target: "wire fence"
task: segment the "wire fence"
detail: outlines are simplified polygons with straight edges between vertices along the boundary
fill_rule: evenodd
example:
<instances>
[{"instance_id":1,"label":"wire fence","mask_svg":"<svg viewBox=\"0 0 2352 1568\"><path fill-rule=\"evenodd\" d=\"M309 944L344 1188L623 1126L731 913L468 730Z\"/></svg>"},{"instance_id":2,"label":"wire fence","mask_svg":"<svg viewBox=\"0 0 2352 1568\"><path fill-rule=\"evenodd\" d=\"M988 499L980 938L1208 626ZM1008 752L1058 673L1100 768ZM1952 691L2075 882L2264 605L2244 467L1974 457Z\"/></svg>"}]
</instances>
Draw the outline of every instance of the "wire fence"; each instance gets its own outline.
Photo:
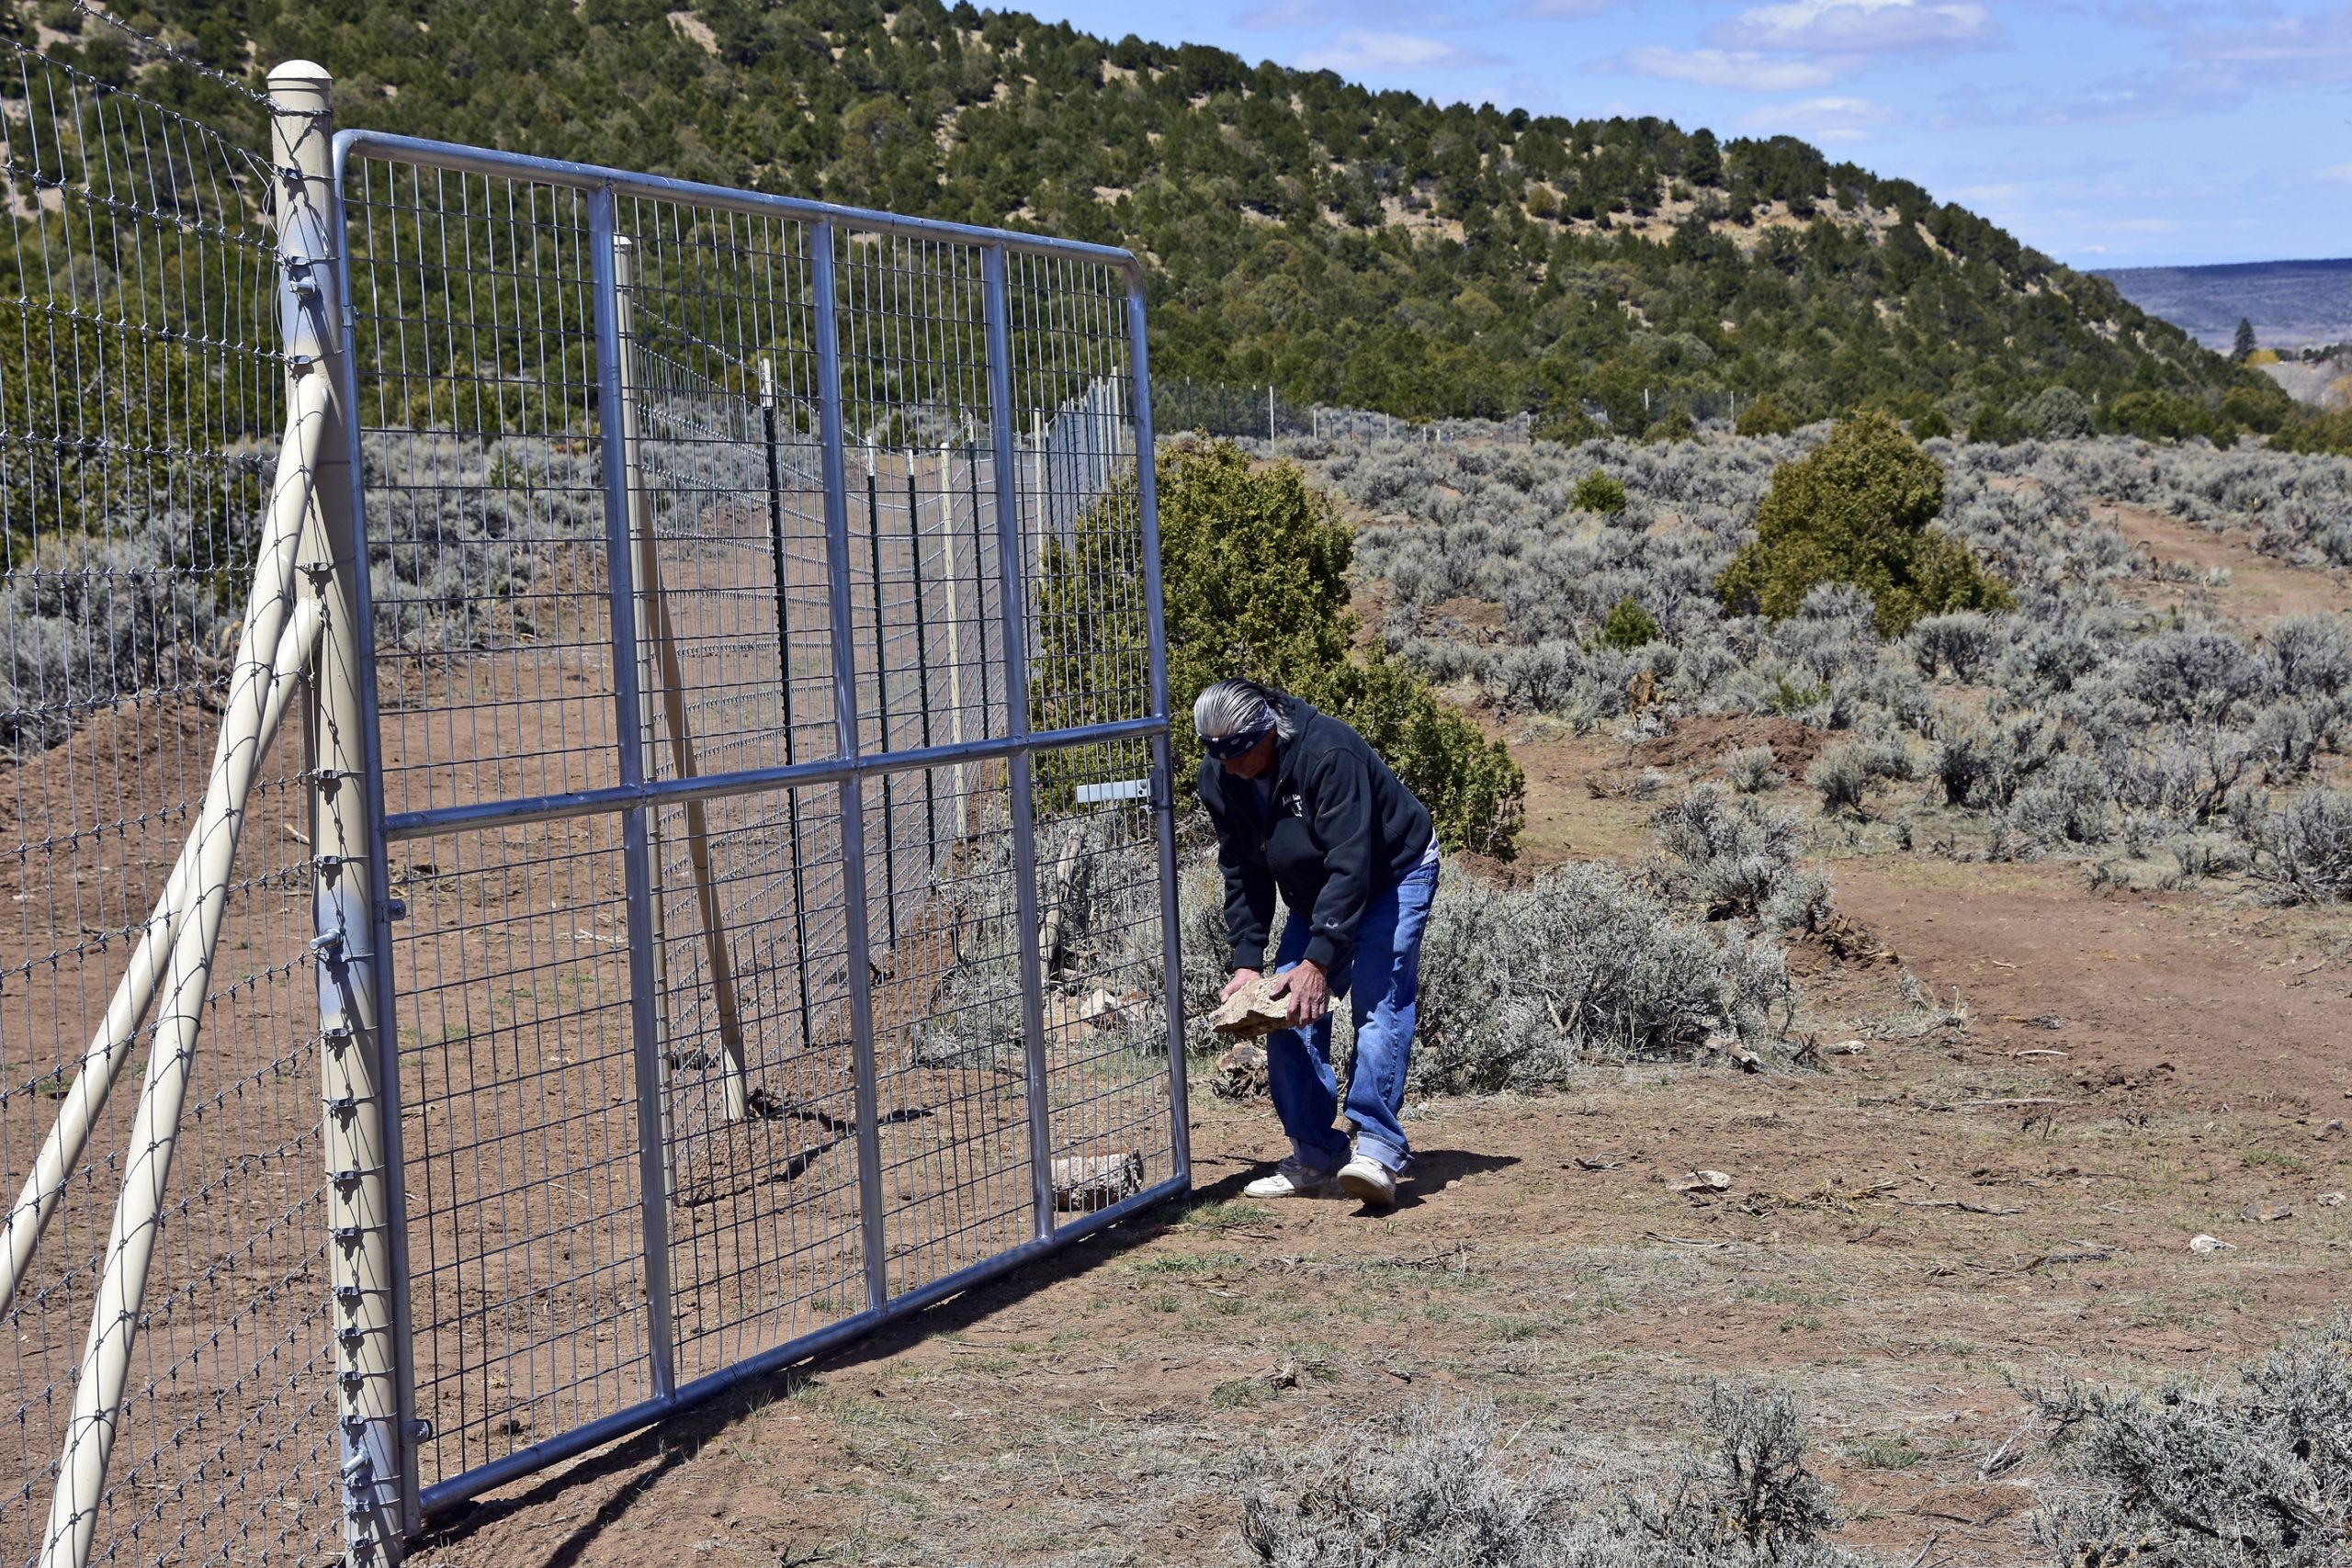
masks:
<instances>
[{"instance_id":1,"label":"wire fence","mask_svg":"<svg viewBox=\"0 0 2352 1568\"><path fill-rule=\"evenodd\" d=\"M14 1563L40 1559L58 1525L95 1541L94 1562L203 1563L341 1552L318 1051L306 727L291 722L250 768L238 855L222 881L209 968L175 959L195 915L164 897L217 769L215 736L232 702L240 621L288 415L265 159L202 123L0 39L0 167L9 208L0 250L0 1173L9 1208L2 1335L13 1377L0 1402L17 1466L0 1484L0 1548ZM153 1277L123 1379L104 1489L64 1487L61 1513L51 1512L108 1260L141 1244L153 1247ZM181 1024L201 1009L205 1054L167 1143L137 1115L187 1066ZM147 1223L117 1214L128 1181L164 1192Z\"/></svg>"},{"instance_id":2,"label":"wire fence","mask_svg":"<svg viewBox=\"0 0 2352 1568\"><path fill-rule=\"evenodd\" d=\"M20 90L0 125L17 288L0 301L0 502L11 933L0 955L0 1163L12 1193L0 1303L11 1340L20 1477L0 1498L0 1536L19 1562L387 1560L438 1508L972 1283L1178 1190L1187 1180L1168 754L1138 275L1125 254L356 132L333 138L322 73L280 69L269 155L11 44Z\"/></svg>"}]
</instances>

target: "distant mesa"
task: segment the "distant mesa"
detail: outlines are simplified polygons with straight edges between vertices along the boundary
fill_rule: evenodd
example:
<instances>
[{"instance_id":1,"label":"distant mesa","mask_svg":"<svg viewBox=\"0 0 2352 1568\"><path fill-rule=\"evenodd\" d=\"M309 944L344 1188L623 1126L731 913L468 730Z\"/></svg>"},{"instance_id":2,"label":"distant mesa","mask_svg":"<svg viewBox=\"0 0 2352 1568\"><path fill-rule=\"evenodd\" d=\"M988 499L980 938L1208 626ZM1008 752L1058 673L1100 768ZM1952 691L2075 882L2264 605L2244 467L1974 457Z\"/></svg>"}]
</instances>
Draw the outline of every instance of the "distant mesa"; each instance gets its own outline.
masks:
<instances>
[{"instance_id":1,"label":"distant mesa","mask_svg":"<svg viewBox=\"0 0 2352 1568\"><path fill-rule=\"evenodd\" d=\"M2352 258L2101 270L2131 303L2185 330L2207 347L2228 354L2240 319L2251 321L2260 346L2283 351L2352 341Z\"/></svg>"}]
</instances>

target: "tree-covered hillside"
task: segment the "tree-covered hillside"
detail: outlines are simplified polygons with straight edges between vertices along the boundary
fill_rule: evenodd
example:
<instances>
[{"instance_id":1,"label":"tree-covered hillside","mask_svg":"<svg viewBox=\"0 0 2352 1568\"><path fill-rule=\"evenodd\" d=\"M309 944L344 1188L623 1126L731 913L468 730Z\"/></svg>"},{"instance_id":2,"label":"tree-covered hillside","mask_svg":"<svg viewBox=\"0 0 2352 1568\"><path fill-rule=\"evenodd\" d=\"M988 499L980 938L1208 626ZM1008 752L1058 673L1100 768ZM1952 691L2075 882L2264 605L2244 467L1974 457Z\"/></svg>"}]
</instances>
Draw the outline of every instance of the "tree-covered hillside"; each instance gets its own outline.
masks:
<instances>
[{"instance_id":1,"label":"tree-covered hillside","mask_svg":"<svg viewBox=\"0 0 2352 1568\"><path fill-rule=\"evenodd\" d=\"M1278 383L1285 395L1414 414L1605 412L1618 430L1647 423L1643 393L1767 392L1806 418L1867 404L1985 429L2053 384L2072 389L2096 415L2128 392L2211 411L2232 388L2272 389L2126 302L2108 282L2057 265L1978 216L1787 138L1724 141L1654 118L1579 120L1430 102L1193 46L1105 40L1018 15L921 0L142 0L123 19L236 67L307 55L338 74L344 121L986 223L1007 223L1131 245L1152 264L1156 367L1163 377ZM190 74L146 89L209 96L211 113L254 111ZM74 28L71 0L40 0L45 28Z\"/></svg>"}]
</instances>

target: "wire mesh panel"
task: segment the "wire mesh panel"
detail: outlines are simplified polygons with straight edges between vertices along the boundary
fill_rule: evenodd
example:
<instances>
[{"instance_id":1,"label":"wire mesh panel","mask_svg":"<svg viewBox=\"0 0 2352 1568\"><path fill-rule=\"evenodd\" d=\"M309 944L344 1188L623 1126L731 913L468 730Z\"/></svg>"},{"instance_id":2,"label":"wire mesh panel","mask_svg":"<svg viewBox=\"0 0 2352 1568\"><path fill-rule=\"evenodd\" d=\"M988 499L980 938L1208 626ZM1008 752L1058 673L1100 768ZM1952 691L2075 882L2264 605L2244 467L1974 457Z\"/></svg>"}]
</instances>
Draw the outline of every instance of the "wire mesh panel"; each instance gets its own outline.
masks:
<instances>
[{"instance_id":1,"label":"wire mesh panel","mask_svg":"<svg viewBox=\"0 0 2352 1568\"><path fill-rule=\"evenodd\" d=\"M1030 580L1031 705L1039 729L1065 734L1153 713L1155 624L1148 587L1154 575L1136 466L1126 277L1094 260L1054 254L1010 257L1007 285L1013 394L1039 421L1035 459L1021 470L1021 569ZM1070 1180L1095 1179L1114 1168L1138 1185L1165 1179L1174 1155L1159 1135L1168 1087L1148 1049L1165 1037L1167 1014L1160 977L1165 869L1156 851L1154 753L1142 739L1055 748L1037 754L1041 964L1050 998L1045 1020L1050 1156Z\"/></svg>"},{"instance_id":2,"label":"wire mesh panel","mask_svg":"<svg viewBox=\"0 0 2352 1568\"><path fill-rule=\"evenodd\" d=\"M236 139L0 39L0 169L9 213L0 238L0 1179L9 1218L0 1420L17 1465L0 1480L0 1554L19 1564L41 1553L96 1289L125 1173L148 1153L130 1138L134 1107L150 1077L185 1065L191 1074L104 1489L68 1506L95 1533L96 1562L319 1561L340 1553L314 960L306 738L299 719L287 721L243 795L241 848L225 883L190 889L227 900L200 1004L205 1028L190 1062L157 1061L154 976L179 927L165 888L206 795L243 600L287 414L266 163ZM135 74L180 72L128 38Z\"/></svg>"},{"instance_id":3,"label":"wire mesh panel","mask_svg":"<svg viewBox=\"0 0 2352 1568\"><path fill-rule=\"evenodd\" d=\"M1166 767L1146 477L1136 471L1132 263L1116 254L356 132L338 139L374 612L386 861L403 908L385 970L401 1066L419 1467L426 1507L474 1492L734 1377L929 1300L1183 1181L1180 1079L1169 1062Z\"/></svg>"},{"instance_id":4,"label":"wire mesh panel","mask_svg":"<svg viewBox=\"0 0 2352 1568\"><path fill-rule=\"evenodd\" d=\"M636 774L638 715L619 708L612 551L598 405L597 335L587 201L574 190L366 160L344 185L346 268L373 588L375 683L385 811L413 816L610 786ZM647 1292L637 1016L626 823L607 814L521 821L404 839L386 852L391 892L407 907L390 953L406 1184L414 1406L428 1433L420 1470L427 1484L662 1393Z\"/></svg>"}]
</instances>

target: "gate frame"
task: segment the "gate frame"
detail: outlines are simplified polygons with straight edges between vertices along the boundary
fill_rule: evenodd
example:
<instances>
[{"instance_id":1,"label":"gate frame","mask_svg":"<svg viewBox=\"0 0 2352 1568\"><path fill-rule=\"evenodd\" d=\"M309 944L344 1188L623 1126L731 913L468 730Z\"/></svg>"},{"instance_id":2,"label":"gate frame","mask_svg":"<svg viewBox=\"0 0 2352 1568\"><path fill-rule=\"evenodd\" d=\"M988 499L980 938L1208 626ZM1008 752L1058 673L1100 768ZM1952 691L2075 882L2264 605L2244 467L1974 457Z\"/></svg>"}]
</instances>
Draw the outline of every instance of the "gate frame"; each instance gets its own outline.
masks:
<instances>
[{"instance_id":1,"label":"gate frame","mask_svg":"<svg viewBox=\"0 0 2352 1568\"><path fill-rule=\"evenodd\" d=\"M1126 249L902 216L399 135L349 129L334 134L327 166L304 186L324 186L330 243L315 265L332 267L335 320L324 356L336 380L356 569L344 590L356 615L355 658L348 667L321 660L320 712L356 716L363 739L370 952L366 989L381 1010L375 1038L386 1168L377 1174L390 1233L390 1320L375 1325L392 1344L397 1419L370 1421L368 1464L345 1463L346 1536L395 1561L401 1544L370 1530L393 1474L403 1531L417 1533L427 1517L967 1291L1192 1188L1164 624L1143 266ZM356 346L345 193L352 159L371 156L443 172L518 180L583 193L588 206L616 707L627 737L639 712L630 525L632 489L622 432L622 308L614 246L616 200L625 195L802 223L809 236L839 755L820 761L664 780L644 777L639 746L621 740L616 785L390 814L385 810ZM391 924L406 912L389 892L389 845L425 834L593 816L622 818L628 887L650 1354L653 1396L425 1487L417 1472L418 1445L430 1432L416 1417ZM827 784L841 787L858 1124L859 1188L867 1304L864 1311L679 1385L674 1374L659 1082L648 933L653 892L646 840L648 813L663 806ZM865 966L863 835L865 781L918 768L1001 760L1008 765L1017 874L1035 1232L1029 1239L893 1297L888 1292L877 1145L871 987ZM852 630L833 240L838 229L981 247L997 510L999 579L1008 672L1005 736L877 752L861 751ZM1009 254L1092 261L1123 275L1148 636L1148 715L1062 730L1032 732L1020 675L1028 635L1017 487L1012 451ZM1043 975L1037 951L1035 826L1027 808L1034 753L1132 739L1148 742L1159 882L1171 1176L1107 1207L1058 1222L1049 1172L1052 1106L1046 1091ZM311 137L330 127L327 73L311 66L318 86Z\"/></svg>"}]
</instances>

